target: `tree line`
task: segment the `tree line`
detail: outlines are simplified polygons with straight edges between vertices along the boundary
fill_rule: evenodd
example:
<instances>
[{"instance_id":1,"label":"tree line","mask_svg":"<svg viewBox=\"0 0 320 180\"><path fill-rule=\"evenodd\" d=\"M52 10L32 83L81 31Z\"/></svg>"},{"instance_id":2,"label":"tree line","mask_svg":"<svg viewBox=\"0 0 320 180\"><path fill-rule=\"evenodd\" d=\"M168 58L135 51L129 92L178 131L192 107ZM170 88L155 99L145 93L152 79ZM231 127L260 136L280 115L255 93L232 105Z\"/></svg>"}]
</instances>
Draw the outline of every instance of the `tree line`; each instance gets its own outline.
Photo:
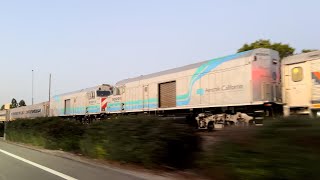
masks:
<instances>
[{"instance_id":1,"label":"tree line","mask_svg":"<svg viewBox=\"0 0 320 180\"><path fill-rule=\"evenodd\" d=\"M261 39L259 40L258 40L249 44L244 44L239 50L238 48L238 52L241 52L250 50L258 48L267 48L275 50L279 52L279 55L281 59L288 56L294 55L295 51L295 48L291 47L289 44L277 43L273 43L269 40L265 39ZM302 53L306 53L309 52L316 51L316 49L304 49L300 52Z\"/></svg>"},{"instance_id":2,"label":"tree line","mask_svg":"<svg viewBox=\"0 0 320 180\"><path fill-rule=\"evenodd\" d=\"M19 107L26 106L26 104L24 100L20 100L18 104L17 100L14 98L13 98L10 105L10 109L11 109ZM4 110L5 109L5 105L2 105L1 108L1 110Z\"/></svg>"}]
</instances>

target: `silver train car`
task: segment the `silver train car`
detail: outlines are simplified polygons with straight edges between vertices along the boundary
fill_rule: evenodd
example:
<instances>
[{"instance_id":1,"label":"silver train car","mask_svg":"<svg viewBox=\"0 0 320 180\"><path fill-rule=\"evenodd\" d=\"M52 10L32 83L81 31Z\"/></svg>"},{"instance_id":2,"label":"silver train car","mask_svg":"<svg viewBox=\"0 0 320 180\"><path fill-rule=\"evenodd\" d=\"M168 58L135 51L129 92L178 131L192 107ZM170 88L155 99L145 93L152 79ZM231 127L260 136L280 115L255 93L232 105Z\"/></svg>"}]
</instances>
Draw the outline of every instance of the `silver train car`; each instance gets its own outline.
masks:
<instances>
[{"instance_id":1,"label":"silver train car","mask_svg":"<svg viewBox=\"0 0 320 180\"><path fill-rule=\"evenodd\" d=\"M27 106L17 107L19 108L10 109L9 114L9 120L24 119L31 119L39 117L45 117L49 116L49 102L45 102L41 103Z\"/></svg>"},{"instance_id":2,"label":"silver train car","mask_svg":"<svg viewBox=\"0 0 320 180\"><path fill-rule=\"evenodd\" d=\"M155 111L186 109L191 110L207 108L221 108L233 110L237 107L250 106L259 106L269 103L281 102L280 75L280 65L278 52L268 49L255 49L255 50L239 53L194 64L161 72L129 79L118 82L114 88L114 94L108 97L108 106L107 110L111 113L127 113L132 112Z\"/></svg>"},{"instance_id":3,"label":"silver train car","mask_svg":"<svg viewBox=\"0 0 320 180\"><path fill-rule=\"evenodd\" d=\"M0 110L0 122L3 122L7 120L8 118L7 119L8 115L8 111L6 110Z\"/></svg>"},{"instance_id":4,"label":"silver train car","mask_svg":"<svg viewBox=\"0 0 320 180\"><path fill-rule=\"evenodd\" d=\"M284 115L288 116L292 114L305 114L315 116L320 116L320 51L315 51L313 52L305 53L285 58L282 61L282 73L283 81L282 79L283 93Z\"/></svg>"},{"instance_id":5,"label":"silver train car","mask_svg":"<svg viewBox=\"0 0 320 180\"><path fill-rule=\"evenodd\" d=\"M41 117L48 117L49 115L49 102L45 102L41 103L32 105L24 106L6 110L1 110L0 113L0 121L4 122L5 121L11 121L19 119L31 119Z\"/></svg>"},{"instance_id":6,"label":"silver train car","mask_svg":"<svg viewBox=\"0 0 320 180\"><path fill-rule=\"evenodd\" d=\"M276 113L288 116L292 114L308 114L312 116L320 116L320 51L305 53L288 57L280 61L278 52L270 49L260 48L252 50L168 70L134 78L127 79L120 81L114 86L105 84L51 97L50 102L46 102L35 105L11 109L6 112L0 110L0 121L7 119L13 120L21 118L30 118L50 116L55 116L79 119L91 119L102 118L113 114L148 113L152 114L187 115L197 120L199 127L206 128L213 123L225 122L236 123L240 120L255 122L264 119L260 116L269 116Z\"/></svg>"},{"instance_id":7,"label":"silver train car","mask_svg":"<svg viewBox=\"0 0 320 180\"><path fill-rule=\"evenodd\" d=\"M271 109L270 107L281 103L280 68L280 60L278 52L273 50L262 48L226 56L173 69L134 78L123 80L117 83L114 88L114 94L108 97L108 106L107 111L111 113L134 113L145 112L159 114L186 114L194 117L205 111L209 111L218 114L225 113L225 116L234 114L238 112L247 113L254 117L251 122L257 123L261 123L263 113L271 114ZM208 122L206 122L202 128L207 128Z\"/></svg>"}]
</instances>

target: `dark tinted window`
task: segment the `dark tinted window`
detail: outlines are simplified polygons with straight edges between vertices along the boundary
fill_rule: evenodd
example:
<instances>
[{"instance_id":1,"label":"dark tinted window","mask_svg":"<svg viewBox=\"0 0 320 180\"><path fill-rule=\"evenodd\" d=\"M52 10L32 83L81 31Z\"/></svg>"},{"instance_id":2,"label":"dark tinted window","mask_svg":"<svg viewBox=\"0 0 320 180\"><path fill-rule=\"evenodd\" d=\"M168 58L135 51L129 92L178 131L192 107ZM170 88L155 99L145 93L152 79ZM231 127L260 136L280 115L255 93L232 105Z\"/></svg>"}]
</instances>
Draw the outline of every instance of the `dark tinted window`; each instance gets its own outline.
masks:
<instances>
[{"instance_id":1,"label":"dark tinted window","mask_svg":"<svg viewBox=\"0 0 320 180\"><path fill-rule=\"evenodd\" d=\"M112 93L109 91L99 91L98 89L97 94L98 97L108 96Z\"/></svg>"}]
</instances>

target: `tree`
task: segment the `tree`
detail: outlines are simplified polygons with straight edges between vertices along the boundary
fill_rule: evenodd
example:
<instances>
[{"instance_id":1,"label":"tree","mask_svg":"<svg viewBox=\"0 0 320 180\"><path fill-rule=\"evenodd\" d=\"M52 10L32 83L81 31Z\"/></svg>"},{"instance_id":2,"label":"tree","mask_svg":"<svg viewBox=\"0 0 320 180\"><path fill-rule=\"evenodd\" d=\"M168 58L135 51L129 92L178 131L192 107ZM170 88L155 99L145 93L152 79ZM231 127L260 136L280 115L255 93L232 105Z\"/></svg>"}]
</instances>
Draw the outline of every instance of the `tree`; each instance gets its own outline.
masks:
<instances>
[{"instance_id":1,"label":"tree","mask_svg":"<svg viewBox=\"0 0 320 180\"><path fill-rule=\"evenodd\" d=\"M18 104L15 98L13 98L11 102L10 108L12 109L13 108L17 108L18 106Z\"/></svg>"},{"instance_id":2,"label":"tree","mask_svg":"<svg viewBox=\"0 0 320 180\"><path fill-rule=\"evenodd\" d=\"M311 52L314 51L318 51L315 49L304 49L300 52L305 53Z\"/></svg>"},{"instance_id":3,"label":"tree","mask_svg":"<svg viewBox=\"0 0 320 180\"><path fill-rule=\"evenodd\" d=\"M26 104L24 100L21 100L19 103L19 107L26 106Z\"/></svg>"},{"instance_id":4,"label":"tree","mask_svg":"<svg viewBox=\"0 0 320 180\"><path fill-rule=\"evenodd\" d=\"M267 48L272 49L278 51L281 59L288 56L293 55L295 49L290 46L289 44L275 43L270 42L270 40L267 40L261 39L249 44L244 44L239 50L238 48L238 52L241 52L250 50L258 48Z\"/></svg>"},{"instance_id":5,"label":"tree","mask_svg":"<svg viewBox=\"0 0 320 180\"><path fill-rule=\"evenodd\" d=\"M1 110L4 110L5 109L5 105L2 105L1 108Z\"/></svg>"}]
</instances>

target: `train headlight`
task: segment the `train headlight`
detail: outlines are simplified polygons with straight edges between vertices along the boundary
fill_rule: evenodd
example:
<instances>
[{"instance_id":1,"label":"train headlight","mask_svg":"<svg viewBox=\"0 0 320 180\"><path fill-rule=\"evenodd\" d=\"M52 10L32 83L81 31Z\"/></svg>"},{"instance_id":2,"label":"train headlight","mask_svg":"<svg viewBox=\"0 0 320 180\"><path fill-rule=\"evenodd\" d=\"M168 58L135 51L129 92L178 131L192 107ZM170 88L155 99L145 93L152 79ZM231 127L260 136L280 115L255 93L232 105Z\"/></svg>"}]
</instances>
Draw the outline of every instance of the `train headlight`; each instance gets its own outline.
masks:
<instances>
[{"instance_id":1,"label":"train headlight","mask_svg":"<svg viewBox=\"0 0 320 180\"><path fill-rule=\"evenodd\" d=\"M317 117L320 117L320 111L317 112Z\"/></svg>"}]
</instances>

